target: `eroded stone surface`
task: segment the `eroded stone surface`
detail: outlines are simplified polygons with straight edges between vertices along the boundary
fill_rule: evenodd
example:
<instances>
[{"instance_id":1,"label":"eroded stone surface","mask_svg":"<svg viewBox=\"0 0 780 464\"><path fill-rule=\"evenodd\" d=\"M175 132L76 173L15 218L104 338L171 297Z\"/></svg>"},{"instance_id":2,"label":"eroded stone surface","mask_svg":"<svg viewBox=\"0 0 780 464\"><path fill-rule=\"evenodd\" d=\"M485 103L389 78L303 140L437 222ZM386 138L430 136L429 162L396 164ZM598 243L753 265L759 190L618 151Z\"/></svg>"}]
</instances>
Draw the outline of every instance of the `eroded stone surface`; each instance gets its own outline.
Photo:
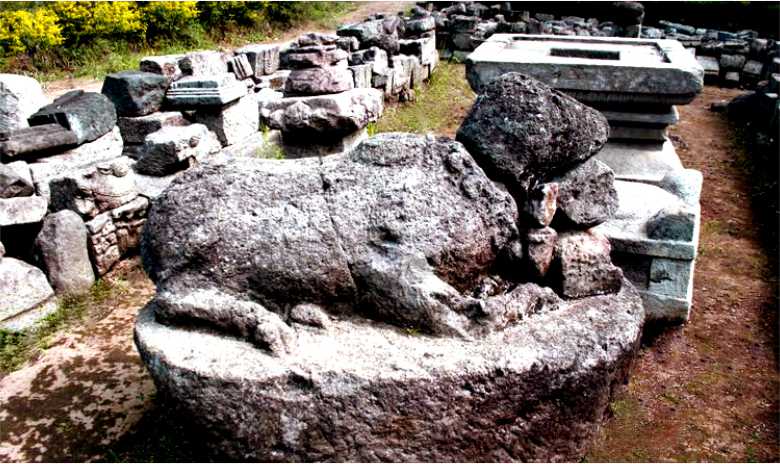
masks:
<instances>
[{"instance_id":1,"label":"eroded stone surface","mask_svg":"<svg viewBox=\"0 0 780 464\"><path fill-rule=\"evenodd\" d=\"M27 118L48 103L38 82L31 77L13 74L0 74L0 132L10 131L28 127Z\"/></svg>"},{"instance_id":2,"label":"eroded stone surface","mask_svg":"<svg viewBox=\"0 0 780 464\"><path fill-rule=\"evenodd\" d=\"M564 170L590 158L606 143L609 131L607 122L603 115L569 97L519 73L508 73L495 80L485 88L484 93L479 96L459 130L457 137L492 178L504 183L515 195L520 190L525 190L534 179L543 181L553 174Z\"/></svg>"},{"instance_id":3,"label":"eroded stone surface","mask_svg":"<svg viewBox=\"0 0 780 464\"><path fill-rule=\"evenodd\" d=\"M0 261L0 295L4 295L0 303L0 327L17 330L29 325L30 321L20 324L14 320L27 311L33 310L42 305L46 305L54 295L53 291L43 271L20 260L4 256Z\"/></svg>"},{"instance_id":4,"label":"eroded stone surface","mask_svg":"<svg viewBox=\"0 0 780 464\"><path fill-rule=\"evenodd\" d=\"M491 183L459 143L405 134L383 134L363 142L347 156L292 161L234 160L223 166L207 166L184 173L154 202L144 234L144 265L161 290L155 303L182 317L195 317L232 330L263 346L276 330L252 320L268 311L281 312L285 306L303 303L321 304L329 310L340 307L359 307L369 315L435 333L466 335L474 323L466 314L472 300L461 293L487 272L510 237L515 234L516 208L510 196ZM216 289L254 302L256 309L240 322L230 315L231 307L209 308L193 298L191 306L170 308L193 288ZM174 248L167 245L173 239L179 244Z\"/></svg>"},{"instance_id":5,"label":"eroded stone surface","mask_svg":"<svg viewBox=\"0 0 780 464\"><path fill-rule=\"evenodd\" d=\"M36 239L36 246L43 262L49 281L57 294L76 295L88 292L95 280L94 275L87 248L87 230L81 218L74 211L63 210L46 216L41 231Z\"/></svg>"},{"instance_id":6,"label":"eroded stone surface","mask_svg":"<svg viewBox=\"0 0 780 464\"><path fill-rule=\"evenodd\" d=\"M55 99L52 103L41 108L28 119L29 125L34 126L55 123L59 124L75 133L79 144L94 141L109 132L115 127L117 116L113 103L103 94L73 90Z\"/></svg>"},{"instance_id":7,"label":"eroded stone surface","mask_svg":"<svg viewBox=\"0 0 780 464\"><path fill-rule=\"evenodd\" d=\"M614 173L607 165L595 159L590 159L555 180L559 186L557 204L559 213L566 224L575 226L577 228L588 228L600 224L613 216L618 208L618 196L614 184Z\"/></svg>"}]
</instances>

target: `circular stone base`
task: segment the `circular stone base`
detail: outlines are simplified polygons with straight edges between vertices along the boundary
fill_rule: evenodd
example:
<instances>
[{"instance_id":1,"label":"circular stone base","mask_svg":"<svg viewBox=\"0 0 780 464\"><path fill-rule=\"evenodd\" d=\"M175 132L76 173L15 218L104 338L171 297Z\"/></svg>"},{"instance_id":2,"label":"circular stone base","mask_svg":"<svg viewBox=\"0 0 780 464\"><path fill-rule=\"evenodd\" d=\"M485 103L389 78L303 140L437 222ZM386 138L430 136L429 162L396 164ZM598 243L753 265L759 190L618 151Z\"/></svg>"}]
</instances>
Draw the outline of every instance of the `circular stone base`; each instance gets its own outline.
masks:
<instances>
[{"instance_id":1,"label":"circular stone base","mask_svg":"<svg viewBox=\"0 0 780 464\"><path fill-rule=\"evenodd\" d=\"M508 329L474 341L426 336L366 320L332 320L327 330L294 324L299 340L293 354L276 357L229 336L156 323L150 305L140 313L136 327L136 344L161 394L176 404L213 439L213 447L233 459L267 461L443 461L578 460L601 421L613 386L624 381L639 342L644 314L637 291L627 281L619 294L575 300L558 310L533 316Z\"/></svg>"}]
</instances>

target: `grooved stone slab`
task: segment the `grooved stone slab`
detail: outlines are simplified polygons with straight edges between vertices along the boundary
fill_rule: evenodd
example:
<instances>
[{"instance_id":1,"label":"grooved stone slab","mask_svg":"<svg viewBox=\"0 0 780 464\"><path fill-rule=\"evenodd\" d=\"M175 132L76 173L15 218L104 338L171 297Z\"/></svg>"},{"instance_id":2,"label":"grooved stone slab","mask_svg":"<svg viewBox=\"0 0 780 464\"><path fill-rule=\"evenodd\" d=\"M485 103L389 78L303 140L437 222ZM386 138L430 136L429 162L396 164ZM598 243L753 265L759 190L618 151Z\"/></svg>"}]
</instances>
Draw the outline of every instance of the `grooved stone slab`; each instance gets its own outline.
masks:
<instances>
[{"instance_id":1,"label":"grooved stone slab","mask_svg":"<svg viewBox=\"0 0 780 464\"><path fill-rule=\"evenodd\" d=\"M704 71L693 56L676 40L667 40L553 36L512 34L494 34L471 54L466 61L468 80L477 93L490 81L507 72L520 72L535 78L586 103L608 103L682 104L690 102L702 89Z\"/></svg>"}]
</instances>

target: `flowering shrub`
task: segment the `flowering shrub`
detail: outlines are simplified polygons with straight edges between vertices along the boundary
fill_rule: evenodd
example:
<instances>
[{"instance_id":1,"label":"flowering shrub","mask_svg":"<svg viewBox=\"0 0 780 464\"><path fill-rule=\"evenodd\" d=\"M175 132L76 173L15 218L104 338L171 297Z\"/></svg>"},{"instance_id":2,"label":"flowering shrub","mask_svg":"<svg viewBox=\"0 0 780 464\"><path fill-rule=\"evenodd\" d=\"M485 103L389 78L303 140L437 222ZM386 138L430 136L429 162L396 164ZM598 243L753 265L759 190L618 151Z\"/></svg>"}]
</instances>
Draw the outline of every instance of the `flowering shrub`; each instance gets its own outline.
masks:
<instances>
[{"instance_id":1,"label":"flowering shrub","mask_svg":"<svg viewBox=\"0 0 780 464\"><path fill-rule=\"evenodd\" d=\"M148 3L141 8L141 13L147 26L146 35L147 41L151 43L161 38L179 38L187 34L195 24L199 15L198 6L198 2L192 1L154 1Z\"/></svg>"},{"instance_id":2,"label":"flowering shrub","mask_svg":"<svg viewBox=\"0 0 780 464\"><path fill-rule=\"evenodd\" d=\"M141 40L145 38L146 25L137 6L134 2L122 2L58 1L48 4L44 4L40 9L49 8L56 14L58 23L62 29L66 44L71 45L82 44L97 38L106 38L130 40Z\"/></svg>"},{"instance_id":3,"label":"flowering shrub","mask_svg":"<svg viewBox=\"0 0 780 464\"><path fill-rule=\"evenodd\" d=\"M0 47L5 54L34 53L38 51L49 49L63 43L63 36L61 28L58 24L56 14L48 9L38 9L32 12L23 10L0 12Z\"/></svg>"}]
</instances>

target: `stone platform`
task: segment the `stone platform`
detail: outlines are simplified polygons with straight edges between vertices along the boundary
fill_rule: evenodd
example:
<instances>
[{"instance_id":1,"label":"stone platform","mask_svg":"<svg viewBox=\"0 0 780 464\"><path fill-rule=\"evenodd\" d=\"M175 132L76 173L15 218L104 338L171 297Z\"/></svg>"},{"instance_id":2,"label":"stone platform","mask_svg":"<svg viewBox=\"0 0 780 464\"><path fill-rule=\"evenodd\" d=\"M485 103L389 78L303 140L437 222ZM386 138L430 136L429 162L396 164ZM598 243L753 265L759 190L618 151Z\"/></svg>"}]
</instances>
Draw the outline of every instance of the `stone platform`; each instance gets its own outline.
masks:
<instances>
[{"instance_id":1,"label":"stone platform","mask_svg":"<svg viewBox=\"0 0 780 464\"><path fill-rule=\"evenodd\" d=\"M322 328L292 324L297 340L293 354L272 355L234 337L197 329L162 325L155 320L153 305L147 306L137 317L135 341L160 393L175 400L200 428L210 434L215 447L232 459L267 461L555 461L579 459L600 423L614 386L624 382L638 343L645 315L634 287L625 281L621 293L566 302L560 309L531 316L510 327L473 341L449 337L435 337L364 319L332 319Z\"/></svg>"}]
</instances>

